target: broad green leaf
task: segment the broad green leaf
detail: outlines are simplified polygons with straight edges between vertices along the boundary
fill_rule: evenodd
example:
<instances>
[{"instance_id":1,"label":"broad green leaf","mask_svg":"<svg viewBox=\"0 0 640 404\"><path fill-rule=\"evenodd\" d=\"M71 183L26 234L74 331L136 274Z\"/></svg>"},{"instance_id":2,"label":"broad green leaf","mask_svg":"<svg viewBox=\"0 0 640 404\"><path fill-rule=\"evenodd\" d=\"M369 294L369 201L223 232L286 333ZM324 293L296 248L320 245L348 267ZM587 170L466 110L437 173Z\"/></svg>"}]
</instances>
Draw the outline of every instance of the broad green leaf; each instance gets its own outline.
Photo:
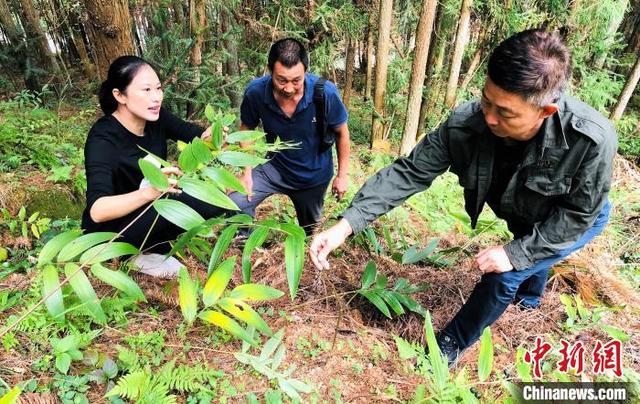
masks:
<instances>
[{"instance_id":1,"label":"broad green leaf","mask_svg":"<svg viewBox=\"0 0 640 404\"><path fill-rule=\"evenodd\" d=\"M281 364L285 357L286 350L284 344L281 344L274 355L273 358L271 365L272 370L276 371Z\"/></svg>"},{"instance_id":2,"label":"broad green leaf","mask_svg":"<svg viewBox=\"0 0 640 404\"><path fill-rule=\"evenodd\" d=\"M266 285L254 284L244 284L236 287L230 292L229 297L246 301L263 301L276 299L285 294L279 290Z\"/></svg>"},{"instance_id":3,"label":"broad green leaf","mask_svg":"<svg viewBox=\"0 0 640 404\"><path fill-rule=\"evenodd\" d=\"M388 280L387 276L380 274L376 277L376 284L375 288L378 289L383 289L387 286Z\"/></svg>"},{"instance_id":4,"label":"broad green leaf","mask_svg":"<svg viewBox=\"0 0 640 404\"><path fill-rule=\"evenodd\" d=\"M478 359L478 375L480 382L485 382L491 373L493 366L494 355L494 351L490 327L486 327L482 334L480 344L480 351Z\"/></svg>"},{"instance_id":5,"label":"broad green leaf","mask_svg":"<svg viewBox=\"0 0 640 404\"><path fill-rule=\"evenodd\" d=\"M205 222L205 219L200 214L190 207L182 202L170 199L160 199L153 202L153 207L157 210L159 214L172 223L183 229L188 230Z\"/></svg>"},{"instance_id":6,"label":"broad green leaf","mask_svg":"<svg viewBox=\"0 0 640 404\"><path fill-rule=\"evenodd\" d=\"M370 260L367 264L363 273L361 282L362 284L362 289L368 289L372 285L375 280L377 272L376 265L374 261Z\"/></svg>"},{"instance_id":7,"label":"broad green leaf","mask_svg":"<svg viewBox=\"0 0 640 404\"><path fill-rule=\"evenodd\" d=\"M298 392L295 388L290 382L290 379L278 378L278 385L282 391L286 393L286 394L292 401L297 402L302 402L302 398L300 396Z\"/></svg>"},{"instance_id":8,"label":"broad green leaf","mask_svg":"<svg viewBox=\"0 0 640 404\"><path fill-rule=\"evenodd\" d=\"M179 284L178 290L179 294L179 302L181 309L183 315L188 324L192 324L196 317L198 307L197 306L197 300L198 290L196 282L192 280L187 270L183 266L179 272L178 280Z\"/></svg>"},{"instance_id":9,"label":"broad green leaf","mask_svg":"<svg viewBox=\"0 0 640 404\"><path fill-rule=\"evenodd\" d=\"M18 215L18 219L22 221L25 220L26 216L26 208L23 206L22 206L19 211Z\"/></svg>"},{"instance_id":10,"label":"broad green leaf","mask_svg":"<svg viewBox=\"0 0 640 404\"><path fill-rule=\"evenodd\" d=\"M64 262L72 260L85 251L98 244L111 240L118 233L108 232L96 232L81 236L76 238L61 249L56 261L60 262Z\"/></svg>"},{"instance_id":11,"label":"broad green leaf","mask_svg":"<svg viewBox=\"0 0 640 404\"><path fill-rule=\"evenodd\" d=\"M242 260L241 258L243 281L248 284L251 280L251 273L252 269L251 256L253 251L262 246L267 237L269 232L269 228L265 227L256 227L246 241L243 249Z\"/></svg>"},{"instance_id":12,"label":"broad green leaf","mask_svg":"<svg viewBox=\"0 0 640 404\"><path fill-rule=\"evenodd\" d=\"M230 210L239 210L238 206L223 192L217 188L214 184L209 183L200 180L182 177L178 182L179 187L186 193L195 198L215 206Z\"/></svg>"},{"instance_id":13,"label":"broad green leaf","mask_svg":"<svg viewBox=\"0 0 640 404\"><path fill-rule=\"evenodd\" d=\"M532 382L533 380L531 374L532 364L524 361L525 351L524 347L519 347L516 352L516 358L515 365L516 369L519 379L523 382Z\"/></svg>"},{"instance_id":14,"label":"broad green leaf","mask_svg":"<svg viewBox=\"0 0 640 404\"><path fill-rule=\"evenodd\" d=\"M263 158L246 153L242 152L232 151L225 151L216 157L221 162L229 165L241 167L251 166L254 167L258 165L263 164L269 160Z\"/></svg>"},{"instance_id":15,"label":"broad green leaf","mask_svg":"<svg viewBox=\"0 0 640 404\"><path fill-rule=\"evenodd\" d=\"M162 191L166 191L169 187L169 183L168 179L164 173L163 174L160 168L159 168L149 161L145 159L139 159L138 164L144 176L154 188Z\"/></svg>"},{"instance_id":16,"label":"broad green leaf","mask_svg":"<svg viewBox=\"0 0 640 404\"><path fill-rule=\"evenodd\" d=\"M236 120L236 115L232 113L228 114L227 114L222 117L221 122L223 126L229 126L233 124Z\"/></svg>"},{"instance_id":17,"label":"broad green leaf","mask_svg":"<svg viewBox=\"0 0 640 404\"><path fill-rule=\"evenodd\" d=\"M17 400L22 391L20 387L17 386L13 387L13 388L0 398L0 404L12 404L17 403Z\"/></svg>"},{"instance_id":18,"label":"broad green leaf","mask_svg":"<svg viewBox=\"0 0 640 404\"><path fill-rule=\"evenodd\" d=\"M579 315L582 320L588 320L590 316L589 312L585 307L579 294L578 293L575 297L576 307Z\"/></svg>"},{"instance_id":19,"label":"broad green leaf","mask_svg":"<svg viewBox=\"0 0 640 404\"><path fill-rule=\"evenodd\" d=\"M223 230L220 234L212 251L209 262L208 266L207 275L209 276L213 270L213 269L217 267L220 260L224 254L227 250L233 239L237 231L237 225L231 225Z\"/></svg>"},{"instance_id":20,"label":"broad green leaf","mask_svg":"<svg viewBox=\"0 0 640 404\"><path fill-rule=\"evenodd\" d=\"M425 338L427 343L429 360L433 373L433 377L432 379L440 390L444 389L449 379L448 361L442 354L436 340L432 324L430 312L427 310L425 317Z\"/></svg>"},{"instance_id":21,"label":"broad green leaf","mask_svg":"<svg viewBox=\"0 0 640 404\"><path fill-rule=\"evenodd\" d=\"M149 155L146 157L154 159L160 166L165 167L171 167L174 165L147 150L139 145L137 147Z\"/></svg>"},{"instance_id":22,"label":"broad green leaf","mask_svg":"<svg viewBox=\"0 0 640 404\"><path fill-rule=\"evenodd\" d=\"M357 292L366 298L375 306L387 317L391 319L392 318L391 314L387 305L376 290L366 290Z\"/></svg>"},{"instance_id":23,"label":"broad green leaf","mask_svg":"<svg viewBox=\"0 0 640 404\"><path fill-rule=\"evenodd\" d=\"M123 242L113 242L109 244L101 244L93 247L83 253L80 258L80 263L85 263L90 265L95 263L107 261L114 258L126 255L134 255L139 253L139 250L129 243Z\"/></svg>"},{"instance_id":24,"label":"broad green leaf","mask_svg":"<svg viewBox=\"0 0 640 404\"><path fill-rule=\"evenodd\" d=\"M426 310L412 298L408 296L398 292L391 292L398 301L405 307L411 311L420 315L425 316Z\"/></svg>"},{"instance_id":25,"label":"broad green leaf","mask_svg":"<svg viewBox=\"0 0 640 404\"><path fill-rule=\"evenodd\" d=\"M184 148L180 153L178 159L178 164L184 173L188 173L192 172L196 170L198 166L198 162L193 152L192 144L187 144Z\"/></svg>"},{"instance_id":26,"label":"broad green leaf","mask_svg":"<svg viewBox=\"0 0 640 404\"><path fill-rule=\"evenodd\" d=\"M213 157L211 152L205 143L202 139L195 137L191 144L191 150L194 156L194 157L198 164L206 164L213 160Z\"/></svg>"},{"instance_id":27,"label":"broad green leaf","mask_svg":"<svg viewBox=\"0 0 640 404\"><path fill-rule=\"evenodd\" d=\"M402 258L402 264L413 264L421 261L429 257L437 247L440 238L433 238L425 248L418 252L415 246L410 247L403 255Z\"/></svg>"},{"instance_id":28,"label":"broad green leaf","mask_svg":"<svg viewBox=\"0 0 640 404\"><path fill-rule=\"evenodd\" d=\"M232 256L223 262L211 275L204 286L203 295L203 302L206 307L210 306L216 303L226 288L232 276L237 256Z\"/></svg>"},{"instance_id":29,"label":"broad green leaf","mask_svg":"<svg viewBox=\"0 0 640 404\"><path fill-rule=\"evenodd\" d=\"M560 297L561 302L564 304L566 313L567 313L569 326L570 325L572 325L575 320L577 316L577 312L575 307L573 304L573 300L571 296L565 294L561 294Z\"/></svg>"},{"instance_id":30,"label":"broad green leaf","mask_svg":"<svg viewBox=\"0 0 640 404\"><path fill-rule=\"evenodd\" d=\"M226 141L231 144L235 144L241 142L253 142L267 135L263 132L255 130L245 130L241 131L234 132L228 135Z\"/></svg>"},{"instance_id":31,"label":"broad green leaf","mask_svg":"<svg viewBox=\"0 0 640 404\"><path fill-rule=\"evenodd\" d=\"M285 240L285 264L290 295L291 299L293 300L297 293L300 279L304 264L304 238L297 237L290 234Z\"/></svg>"},{"instance_id":32,"label":"broad green leaf","mask_svg":"<svg viewBox=\"0 0 640 404\"><path fill-rule=\"evenodd\" d=\"M296 379L287 379L288 383L292 386L298 391L304 393L309 393L312 391L312 387Z\"/></svg>"},{"instance_id":33,"label":"broad green leaf","mask_svg":"<svg viewBox=\"0 0 640 404\"><path fill-rule=\"evenodd\" d=\"M395 294L385 290L381 290L380 295L388 305L393 310L396 315L401 315L405 313L404 309L399 301L395 296Z\"/></svg>"},{"instance_id":34,"label":"broad green leaf","mask_svg":"<svg viewBox=\"0 0 640 404\"><path fill-rule=\"evenodd\" d=\"M220 150L224 142L224 138L223 129L222 123L219 120L214 123L213 123L212 127L211 136L212 144L215 150Z\"/></svg>"},{"instance_id":35,"label":"broad green leaf","mask_svg":"<svg viewBox=\"0 0 640 404\"><path fill-rule=\"evenodd\" d=\"M198 235L203 235L206 237L211 232L210 225L209 227L205 221L201 224L193 227L186 232L180 235L176 241L172 246L171 251L165 255L172 256L179 252L181 252L184 247L188 245L193 248L194 237Z\"/></svg>"},{"instance_id":36,"label":"broad green leaf","mask_svg":"<svg viewBox=\"0 0 640 404\"><path fill-rule=\"evenodd\" d=\"M612 338L620 340L622 342L626 342L630 339L629 335L622 330L618 328L604 324L601 324L600 326L602 330L606 332Z\"/></svg>"},{"instance_id":37,"label":"broad green leaf","mask_svg":"<svg viewBox=\"0 0 640 404\"><path fill-rule=\"evenodd\" d=\"M218 306L228 313L250 326L254 327L265 335L270 336L273 334L271 330L267 324L258 313L254 310L246 303L239 299L226 298L218 300Z\"/></svg>"},{"instance_id":38,"label":"broad green leaf","mask_svg":"<svg viewBox=\"0 0 640 404\"><path fill-rule=\"evenodd\" d=\"M55 351L59 353L66 352L72 350L77 349L80 343L80 339L78 335L73 335L73 334L65 337L61 339L53 338L51 340L53 346Z\"/></svg>"},{"instance_id":39,"label":"broad green leaf","mask_svg":"<svg viewBox=\"0 0 640 404\"><path fill-rule=\"evenodd\" d=\"M247 192L242 184L238 178L234 175L228 171L222 168L216 167L206 167L202 173L208 177L216 183L221 190L226 191L226 189L231 189L235 191L239 192L243 194L247 194Z\"/></svg>"},{"instance_id":40,"label":"broad green leaf","mask_svg":"<svg viewBox=\"0 0 640 404\"><path fill-rule=\"evenodd\" d=\"M32 223L37 219L40 213L41 212L35 212L28 218L27 222L31 224Z\"/></svg>"},{"instance_id":41,"label":"broad green leaf","mask_svg":"<svg viewBox=\"0 0 640 404\"><path fill-rule=\"evenodd\" d=\"M67 374L68 371L70 366L71 361L71 357L66 353L62 353L58 355L57 354L55 363L56 367L61 373L66 374Z\"/></svg>"},{"instance_id":42,"label":"broad green leaf","mask_svg":"<svg viewBox=\"0 0 640 404\"><path fill-rule=\"evenodd\" d=\"M253 339L251 335L234 320L220 312L209 310L200 313L199 316L202 320L218 326L228 332L232 335L245 341L254 346L258 345L257 341Z\"/></svg>"},{"instance_id":43,"label":"broad green leaf","mask_svg":"<svg viewBox=\"0 0 640 404\"><path fill-rule=\"evenodd\" d=\"M38 257L38 261L37 266L40 267L45 264L49 264L52 260L60 251L62 249L82 234L80 230L71 230L57 235L44 245Z\"/></svg>"},{"instance_id":44,"label":"broad green leaf","mask_svg":"<svg viewBox=\"0 0 640 404\"><path fill-rule=\"evenodd\" d=\"M205 108L205 116L210 123L212 123L216 120L216 116L215 112L213 108L210 104L207 104Z\"/></svg>"},{"instance_id":45,"label":"broad green leaf","mask_svg":"<svg viewBox=\"0 0 640 404\"><path fill-rule=\"evenodd\" d=\"M95 320L99 323L102 324L106 323L106 318L94 289L86 275L80 267L73 263L67 263L64 268L66 277L69 279L69 283L76 294Z\"/></svg>"},{"instance_id":46,"label":"broad green leaf","mask_svg":"<svg viewBox=\"0 0 640 404\"><path fill-rule=\"evenodd\" d=\"M290 223L283 223L279 225L280 229L288 234L293 236L298 237L304 240L306 238L306 234L303 228L300 226L296 224Z\"/></svg>"},{"instance_id":47,"label":"broad green leaf","mask_svg":"<svg viewBox=\"0 0 640 404\"><path fill-rule=\"evenodd\" d=\"M53 265L49 264L44 267L42 273L43 285L42 294L44 298L53 292L53 294L44 302L50 314L57 320L63 319L65 310L62 292L60 288L60 283L57 268Z\"/></svg>"},{"instance_id":48,"label":"broad green leaf","mask_svg":"<svg viewBox=\"0 0 640 404\"><path fill-rule=\"evenodd\" d=\"M241 224L251 224L253 223L253 219L252 217L248 215L243 213L239 213L229 217L224 220L228 223Z\"/></svg>"},{"instance_id":49,"label":"broad green leaf","mask_svg":"<svg viewBox=\"0 0 640 404\"><path fill-rule=\"evenodd\" d=\"M265 360L269 358L276 350L281 343L284 332L284 328L282 328L270 338L266 342L263 347L260 354L260 359Z\"/></svg>"},{"instance_id":50,"label":"broad green leaf","mask_svg":"<svg viewBox=\"0 0 640 404\"><path fill-rule=\"evenodd\" d=\"M144 294L136 282L126 274L124 272L116 270L110 270L98 263L91 265L91 270L92 274L103 282L123 292L136 301L146 301Z\"/></svg>"}]
</instances>

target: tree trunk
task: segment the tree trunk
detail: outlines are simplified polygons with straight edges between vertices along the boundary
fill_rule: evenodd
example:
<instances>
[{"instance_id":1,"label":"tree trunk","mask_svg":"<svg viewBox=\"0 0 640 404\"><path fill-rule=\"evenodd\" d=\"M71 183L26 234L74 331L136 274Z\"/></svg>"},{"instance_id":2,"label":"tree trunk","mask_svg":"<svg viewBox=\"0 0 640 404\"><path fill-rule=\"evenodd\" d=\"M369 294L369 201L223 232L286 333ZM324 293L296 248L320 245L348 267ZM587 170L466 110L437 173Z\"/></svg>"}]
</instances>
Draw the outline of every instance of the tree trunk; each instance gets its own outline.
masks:
<instances>
[{"instance_id":1,"label":"tree trunk","mask_svg":"<svg viewBox=\"0 0 640 404\"><path fill-rule=\"evenodd\" d=\"M20 0L20 2L25 31L28 39L34 41L38 51L43 67L48 66L52 67L55 72L59 71L59 65L54 55L49 48L48 44L47 37L41 27L40 22L40 16L38 12L34 7L32 0Z\"/></svg>"},{"instance_id":2,"label":"tree trunk","mask_svg":"<svg viewBox=\"0 0 640 404\"><path fill-rule=\"evenodd\" d=\"M609 24L607 30L607 35L605 39L605 47L601 54L595 55L594 62L594 66L597 70L603 68L612 44L616 33L619 27L622 22L626 9L628 5L628 0L621 0L618 7L621 7L617 10L612 10L613 12L610 17Z\"/></svg>"},{"instance_id":3,"label":"tree trunk","mask_svg":"<svg viewBox=\"0 0 640 404\"><path fill-rule=\"evenodd\" d=\"M450 66L450 70L445 99L445 103L447 107L451 108L455 107L457 86L465 47L469 29L470 13L473 0L463 0L461 10L456 37L454 50Z\"/></svg>"},{"instance_id":4,"label":"tree trunk","mask_svg":"<svg viewBox=\"0 0 640 404\"><path fill-rule=\"evenodd\" d=\"M184 15L184 11L182 1L178 0L173 0L172 3L172 8L174 16L174 19L176 23L180 27L184 27L185 19ZM182 28L180 33L184 34L184 29Z\"/></svg>"},{"instance_id":5,"label":"tree trunk","mask_svg":"<svg viewBox=\"0 0 640 404\"><path fill-rule=\"evenodd\" d=\"M479 26L480 32L477 39L477 47L473 57L470 63L460 87L463 90L467 88L474 76L477 70L481 63L482 55L485 54L484 49L486 43L485 38L487 32L482 29L482 25Z\"/></svg>"},{"instance_id":6,"label":"tree trunk","mask_svg":"<svg viewBox=\"0 0 640 404\"><path fill-rule=\"evenodd\" d=\"M191 0L189 9L190 17L190 28L191 36L195 38L191 53L191 63L195 70L194 79L194 85L197 89L200 83L200 67L202 63L202 48L204 40L203 31L205 28L206 19L205 14L205 5L204 0ZM187 103L187 118L191 117L194 113L194 106L192 102ZM195 91L190 94L193 99L196 95Z\"/></svg>"},{"instance_id":7,"label":"tree trunk","mask_svg":"<svg viewBox=\"0 0 640 404\"><path fill-rule=\"evenodd\" d=\"M23 33L19 26L15 23L8 4L5 0L0 0L0 21L2 28L10 43L11 47L9 54L15 65L23 74L24 82L26 87L31 90L41 90L40 81L28 66L35 64L32 60L31 53L27 48Z\"/></svg>"},{"instance_id":8,"label":"tree trunk","mask_svg":"<svg viewBox=\"0 0 640 404\"><path fill-rule=\"evenodd\" d=\"M68 21L67 28L68 28L76 50L79 56L84 74L89 79L93 79L95 76L95 67L89 56L89 52L85 43L84 28L81 22L81 19L76 10L68 9Z\"/></svg>"},{"instance_id":9,"label":"tree trunk","mask_svg":"<svg viewBox=\"0 0 640 404\"><path fill-rule=\"evenodd\" d=\"M346 39L346 52L345 75L345 82L343 92L343 103L347 109L349 109L353 80L355 57L356 50L354 40L350 35Z\"/></svg>"},{"instance_id":10,"label":"tree trunk","mask_svg":"<svg viewBox=\"0 0 640 404\"><path fill-rule=\"evenodd\" d=\"M640 79L640 55L638 55L637 59L630 73L623 89L619 98L610 115L610 119L614 121L620 119Z\"/></svg>"},{"instance_id":11,"label":"tree trunk","mask_svg":"<svg viewBox=\"0 0 640 404\"><path fill-rule=\"evenodd\" d=\"M366 101L370 98L371 94L373 78L374 54L374 28L376 11L375 2L370 11L368 27L367 40L366 51L367 55L366 76L364 99Z\"/></svg>"},{"instance_id":12,"label":"tree trunk","mask_svg":"<svg viewBox=\"0 0 640 404\"><path fill-rule=\"evenodd\" d=\"M392 19L392 12L393 0L380 0L380 6L376 58L375 79L374 102L373 121L371 139L371 149L378 148L380 144L384 139L385 126L383 121L384 117L384 98L386 90L387 78L388 60L390 44L390 34Z\"/></svg>"},{"instance_id":13,"label":"tree trunk","mask_svg":"<svg viewBox=\"0 0 640 404\"><path fill-rule=\"evenodd\" d=\"M431 46L429 46L429 55L427 58L427 65L425 73L424 83L425 91L422 92L422 102L420 105L420 116L418 119L418 129L416 135L416 140L425 132L426 122L430 104L437 93L433 88L436 77L442 68L442 60L445 57L440 57L439 66L437 60L439 55L444 55L444 50L441 44L445 42L442 37L442 24L444 8L442 5L438 5L436 14L435 27L431 33Z\"/></svg>"},{"instance_id":14,"label":"tree trunk","mask_svg":"<svg viewBox=\"0 0 640 404\"><path fill-rule=\"evenodd\" d=\"M110 2L106 2L101 0L85 0L85 4L88 15L86 26L91 46L94 54L99 76L102 81L106 78L110 63L120 56L134 54L134 48L132 36L131 16L129 10L127 0L114 0Z\"/></svg>"},{"instance_id":15,"label":"tree trunk","mask_svg":"<svg viewBox=\"0 0 640 404\"><path fill-rule=\"evenodd\" d=\"M238 90L236 83L239 77L239 70L237 46L237 38L233 31L231 20L231 16L228 10L223 8L220 12L220 20L221 30L223 31L224 47L228 54L224 63L226 74L229 78L225 88L228 96L233 107L237 109L240 105L241 101L241 96Z\"/></svg>"},{"instance_id":16,"label":"tree trunk","mask_svg":"<svg viewBox=\"0 0 640 404\"><path fill-rule=\"evenodd\" d=\"M422 9L417 29L415 53L413 61L406 117L403 135L401 143L400 153L404 155L408 154L413 148L416 142L416 137L419 119L419 112L421 104L427 59L431 42L431 38L438 0L423 0Z\"/></svg>"}]
</instances>

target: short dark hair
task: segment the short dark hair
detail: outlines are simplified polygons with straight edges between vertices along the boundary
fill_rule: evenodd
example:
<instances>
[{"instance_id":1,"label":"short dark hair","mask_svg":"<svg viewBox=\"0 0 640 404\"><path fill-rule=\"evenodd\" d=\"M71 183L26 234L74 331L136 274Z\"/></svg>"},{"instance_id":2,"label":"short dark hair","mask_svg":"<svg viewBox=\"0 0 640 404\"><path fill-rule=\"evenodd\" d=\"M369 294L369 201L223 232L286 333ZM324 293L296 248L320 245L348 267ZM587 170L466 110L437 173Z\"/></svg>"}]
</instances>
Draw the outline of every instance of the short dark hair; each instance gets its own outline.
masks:
<instances>
[{"instance_id":1,"label":"short dark hair","mask_svg":"<svg viewBox=\"0 0 640 404\"><path fill-rule=\"evenodd\" d=\"M301 62L303 64L305 71L308 69L309 63L309 56L302 43L294 38L285 38L279 40L272 44L268 57L268 67L272 72L277 61L289 68L294 66Z\"/></svg>"},{"instance_id":2,"label":"short dark hair","mask_svg":"<svg viewBox=\"0 0 640 404\"><path fill-rule=\"evenodd\" d=\"M538 106L543 106L556 101L564 90L571 75L571 55L558 33L539 29L531 29L517 33L500 43L490 56L488 64L488 76L494 84L504 90L521 95L526 101Z\"/></svg>"},{"instance_id":3,"label":"short dark hair","mask_svg":"<svg viewBox=\"0 0 640 404\"><path fill-rule=\"evenodd\" d=\"M112 62L108 70L107 78L102 84L99 90L98 95L100 106L105 115L109 115L116 111L118 103L113 95L112 90L117 88L120 92L125 93L127 88L141 67L146 65L156 70L151 64L145 60L136 56L127 55L119 57Z\"/></svg>"}]
</instances>

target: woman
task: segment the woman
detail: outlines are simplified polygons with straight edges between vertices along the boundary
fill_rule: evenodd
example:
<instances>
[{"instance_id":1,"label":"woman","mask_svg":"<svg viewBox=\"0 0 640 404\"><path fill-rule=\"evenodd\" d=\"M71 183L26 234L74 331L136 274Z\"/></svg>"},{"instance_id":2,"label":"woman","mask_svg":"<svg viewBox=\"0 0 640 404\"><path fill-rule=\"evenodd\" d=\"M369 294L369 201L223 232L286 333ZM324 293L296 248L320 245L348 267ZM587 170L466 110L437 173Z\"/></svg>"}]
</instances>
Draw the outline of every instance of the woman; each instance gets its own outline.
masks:
<instances>
[{"instance_id":1,"label":"woman","mask_svg":"<svg viewBox=\"0 0 640 404\"><path fill-rule=\"evenodd\" d=\"M145 157L148 151L164 159L167 155L167 139L189 142L198 136L206 140L210 137L210 131L177 118L161 107L163 92L159 78L153 67L143 59L133 56L122 56L114 61L109 68L107 80L102 85L99 92L99 102L104 114L91 128L85 146L85 164L87 180L86 206L82 219L82 227L88 232L107 231L120 232L163 192L148 185L139 167L138 160ZM119 241L126 241L137 247L151 248L155 253L137 256L133 263L143 272L156 276L173 277L182 265L173 257L168 258L156 253L169 251L168 241L176 238L183 230L159 216L154 208L150 208L131 226L125 230ZM193 198L172 186L169 197L185 203L207 218L223 214L224 210ZM178 176L183 175L176 166L162 169L166 175ZM170 183L175 186L175 179L171 178Z\"/></svg>"}]
</instances>

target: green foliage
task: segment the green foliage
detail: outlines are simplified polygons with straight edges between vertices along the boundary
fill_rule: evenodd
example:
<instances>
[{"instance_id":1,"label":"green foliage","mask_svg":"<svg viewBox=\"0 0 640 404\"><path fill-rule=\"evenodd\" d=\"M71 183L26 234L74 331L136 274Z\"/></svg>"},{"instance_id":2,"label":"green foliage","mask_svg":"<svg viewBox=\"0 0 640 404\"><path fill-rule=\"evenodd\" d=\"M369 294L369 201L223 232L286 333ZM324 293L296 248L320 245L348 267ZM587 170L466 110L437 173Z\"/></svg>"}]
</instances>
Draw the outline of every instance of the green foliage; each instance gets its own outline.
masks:
<instances>
[{"instance_id":1,"label":"green foliage","mask_svg":"<svg viewBox=\"0 0 640 404\"><path fill-rule=\"evenodd\" d=\"M185 320L190 324L198 317L205 322L218 326L234 336L254 345L258 342L236 321L222 312L226 313L267 335L272 335L271 330L262 318L246 301L270 300L281 297L283 293L266 285L250 284L241 285L224 294L231 277L237 257L233 256L220 264L216 270L212 272L203 289L191 278L186 270L181 269L179 276L179 302ZM202 293L202 300L206 309L198 312L198 295Z\"/></svg>"},{"instance_id":2,"label":"green foliage","mask_svg":"<svg viewBox=\"0 0 640 404\"><path fill-rule=\"evenodd\" d=\"M561 294L560 299L564 306L567 315L567 319L564 324L564 330L571 332L577 332L589 328L601 330L608 334L611 338L618 339L624 342L628 341L630 337L622 330L612 326L603 323L603 314L609 312L616 312L623 309L620 307L612 307L598 306L591 310L586 307L579 295L572 296L565 294Z\"/></svg>"},{"instance_id":3,"label":"green foliage","mask_svg":"<svg viewBox=\"0 0 640 404\"><path fill-rule=\"evenodd\" d=\"M115 387L107 393L105 397L114 397L119 396L140 403L175 403L177 398L169 392L186 393L191 393L210 390L210 387L217 378L221 377L223 373L200 364L193 366L175 364L173 359L156 372L148 368L136 370L120 378Z\"/></svg>"},{"instance_id":4,"label":"green foliage","mask_svg":"<svg viewBox=\"0 0 640 404\"><path fill-rule=\"evenodd\" d=\"M392 318L391 310L397 315L401 315L405 313L404 308L425 316L426 310L409 295L426 289L429 286L425 285L414 286L408 283L407 279L401 278L397 279L395 285L390 290L387 286L387 277L378 273L374 261L369 261L364 270L361 280L361 288L356 292L360 295L364 297L383 313L387 318Z\"/></svg>"},{"instance_id":5,"label":"green foliage","mask_svg":"<svg viewBox=\"0 0 640 404\"><path fill-rule=\"evenodd\" d=\"M285 356L285 347L282 341L284 331L282 328L263 345L259 355L252 355L248 353L250 346L249 344L244 344L241 352L234 353L234 357L240 362L251 367L259 373L271 380L277 381L279 388L293 400L301 401L300 393L311 393L312 387L305 383L291 377L296 368L294 364L285 370L279 370Z\"/></svg>"},{"instance_id":6,"label":"green foliage","mask_svg":"<svg viewBox=\"0 0 640 404\"><path fill-rule=\"evenodd\" d=\"M62 373L67 374L72 360L80 360L83 358L83 354L79 351L80 341L80 337L77 335L69 335L61 339L53 337L49 339L53 348L53 352L55 357L55 367Z\"/></svg>"},{"instance_id":7,"label":"green foliage","mask_svg":"<svg viewBox=\"0 0 640 404\"><path fill-rule=\"evenodd\" d=\"M41 212L35 212L27 217L26 207L22 206L15 217L11 215L7 208L0 209L2 215L0 223L0 229L5 228L11 236L16 237L21 236L28 239L32 237L39 239L42 233L47 231L51 222L51 218L39 217Z\"/></svg>"}]
</instances>

